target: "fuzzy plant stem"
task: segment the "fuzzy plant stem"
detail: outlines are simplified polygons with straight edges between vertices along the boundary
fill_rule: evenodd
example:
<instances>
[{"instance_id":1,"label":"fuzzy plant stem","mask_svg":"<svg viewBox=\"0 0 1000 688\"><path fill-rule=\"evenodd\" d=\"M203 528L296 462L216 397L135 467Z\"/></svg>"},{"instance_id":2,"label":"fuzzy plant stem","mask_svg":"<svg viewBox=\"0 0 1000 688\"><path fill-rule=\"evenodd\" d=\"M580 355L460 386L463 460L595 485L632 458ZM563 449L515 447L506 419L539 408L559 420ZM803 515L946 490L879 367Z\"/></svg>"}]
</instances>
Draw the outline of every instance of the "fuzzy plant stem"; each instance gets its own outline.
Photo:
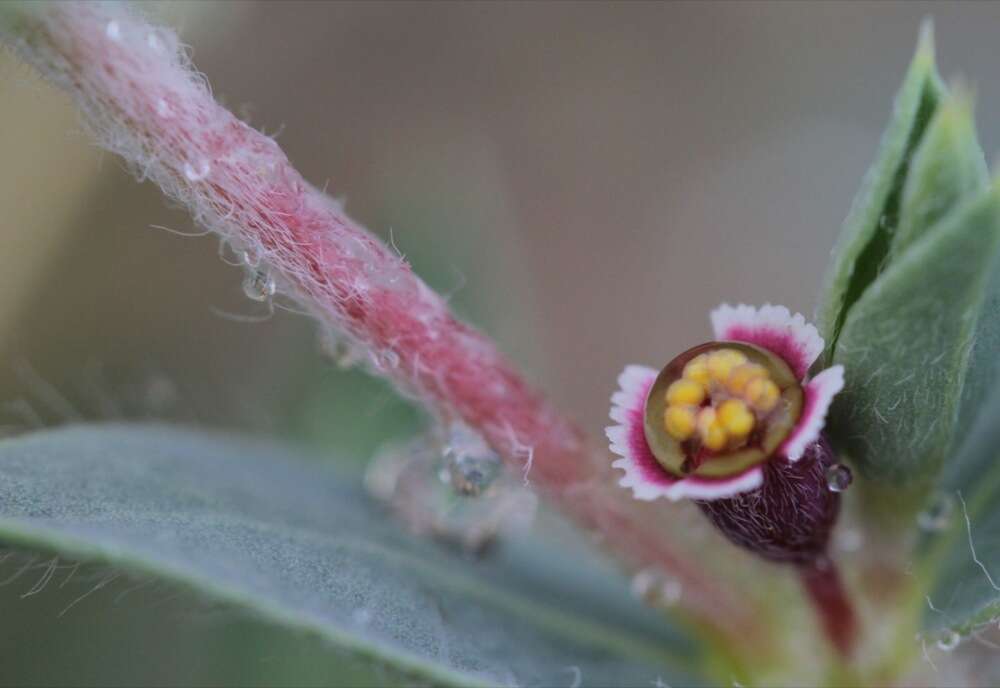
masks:
<instances>
[{"instance_id":1,"label":"fuzzy plant stem","mask_svg":"<svg viewBox=\"0 0 1000 688\"><path fill-rule=\"evenodd\" d=\"M127 160L140 178L153 180L169 196L189 209L197 221L259 266L262 280L274 279L277 290L311 312L325 332L333 332L369 354L371 367L447 422L458 419L477 431L505 460L553 504L594 535L630 569L659 566L682 584L684 611L726 635L752 627L753 617L745 603L677 552L651 513L616 486L606 455L587 442L579 430L533 389L487 337L455 318L443 299L426 286L399 255L347 216L338 203L302 179L275 142L238 119L214 100L206 82L192 67L173 32L148 24L128 7L105 3L49 3L15 6L0 23L0 35L16 53L72 96L101 145Z\"/></svg>"},{"instance_id":2,"label":"fuzzy plant stem","mask_svg":"<svg viewBox=\"0 0 1000 688\"><path fill-rule=\"evenodd\" d=\"M800 580L822 623L825 633L842 657L850 657L857 639L858 624L855 612L841 580L837 569L829 559L824 557L799 568Z\"/></svg>"}]
</instances>

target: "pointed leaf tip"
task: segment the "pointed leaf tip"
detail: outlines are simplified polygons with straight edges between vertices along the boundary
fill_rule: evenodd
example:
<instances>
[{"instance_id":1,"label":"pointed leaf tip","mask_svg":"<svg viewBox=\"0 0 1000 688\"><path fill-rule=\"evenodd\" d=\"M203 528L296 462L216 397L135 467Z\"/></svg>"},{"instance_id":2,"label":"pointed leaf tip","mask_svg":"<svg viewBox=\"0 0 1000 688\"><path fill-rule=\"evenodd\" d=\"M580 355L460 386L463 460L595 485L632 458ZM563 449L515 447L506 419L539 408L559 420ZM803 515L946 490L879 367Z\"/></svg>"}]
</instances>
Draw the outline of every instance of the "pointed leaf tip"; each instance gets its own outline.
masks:
<instances>
[{"instance_id":1,"label":"pointed leaf tip","mask_svg":"<svg viewBox=\"0 0 1000 688\"><path fill-rule=\"evenodd\" d=\"M978 142L973 114L974 104L972 91L960 83L940 104L910 162L908 175L904 187L898 223L891 244L887 265L899 259L916 241L927 233L950 212L961 205L963 201L981 192L989 186L989 174L983 151Z\"/></svg>"},{"instance_id":2,"label":"pointed leaf tip","mask_svg":"<svg viewBox=\"0 0 1000 688\"><path fill-rule=\"evenodd\" d=\"M892 116L882 137L876 158L864 179L841 230L828 265L818 311L819 329L827 344L826 362L831 362L836 342L850 310L883 269L898 221L903 190L909 170L908 162L924 136L928 125L947 92L935 66L932 24L927 19L922 26L917 48L903 81L894 99Z\"/></svg>"},{"instance_id":3,"label":"pointed leaf tip","mask_svg":"<svg viewBox=\"0 0 1000 688\"><path fill-rule=\"evenodd\" d=\"M935 59L935 49L934 22L932 16L925 16L921 22L919 30L917 48L915 52L915 59L921 59L928 60L933 63Z\"/></svg>"}]
</instances>

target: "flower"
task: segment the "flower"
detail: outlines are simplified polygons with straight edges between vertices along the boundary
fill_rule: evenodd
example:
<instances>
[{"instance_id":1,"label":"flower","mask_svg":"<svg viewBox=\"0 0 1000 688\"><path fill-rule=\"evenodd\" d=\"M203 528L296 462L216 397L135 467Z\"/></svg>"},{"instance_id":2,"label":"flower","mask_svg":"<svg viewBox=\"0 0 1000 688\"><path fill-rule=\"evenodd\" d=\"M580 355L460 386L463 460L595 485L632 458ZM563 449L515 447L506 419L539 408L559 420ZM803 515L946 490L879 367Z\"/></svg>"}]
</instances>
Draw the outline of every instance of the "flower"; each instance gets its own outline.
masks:
<instances>
[{"instance_id":1,"label":"flower","mask_svg":"<svg viewBox=\"0 0 1000 688\"><path fill-rule=\"evenodd\" d=\"M612 397L611 417L617 424L606 428L611 450L620 457L612 465L625 471L619 485L630 488L637 500L690 498L703 501L721 500L762 488L770 468L786 468L806 457L819 460L820 468L832 463L832 451L819 444L828 408L844 382L843 366L836 365L809 379L808 372L825 346L815 327L783 306L765 305L761 307L722 305L710 313L715 341L693 347L675 358L660 371L640 365L628 365L618 378L619 389Z\"/></svg>"}]
</instances>

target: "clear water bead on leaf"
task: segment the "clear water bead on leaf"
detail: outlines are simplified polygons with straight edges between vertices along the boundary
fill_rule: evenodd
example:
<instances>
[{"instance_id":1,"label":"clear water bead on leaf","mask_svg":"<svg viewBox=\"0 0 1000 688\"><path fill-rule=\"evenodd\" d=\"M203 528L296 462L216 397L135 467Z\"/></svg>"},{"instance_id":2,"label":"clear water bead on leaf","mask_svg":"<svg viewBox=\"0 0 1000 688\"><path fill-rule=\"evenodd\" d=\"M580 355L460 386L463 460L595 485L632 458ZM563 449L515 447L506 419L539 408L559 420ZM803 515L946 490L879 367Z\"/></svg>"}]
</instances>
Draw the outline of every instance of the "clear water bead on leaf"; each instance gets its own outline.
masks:
<instances>
[{"instance_id":1,"label":"clear water bead on leaf","mask_svg":"<svg viewBox=\"0 0 1000 688\"><path fill-rule=\"evenodd\" d=\"M439 442L428 438L418 438L404 444L386 446L373 460L366 474L366 485L372 494L386 503L414 532L458 543L470 552L481 552L500 534L526 531L532 524L537 507L537 498L518 478L505 474L499 464L490 488L485 490L474 500L459 495L452 484L449 466L452 455L442 456Z\"/></svg>"},{"instance_id":2,"label":"clear water bead on leaf","mask_svg":"<svg viewBox=\"0 0 1000 688\"><path fill-rule=\"evenodd\" d=\"M828 489L833 492L843 492L852 484L853 476L851 469L844 464L836 463L828 467L825 474Z\"/></svg>"},{"instance_id":3,"label":"clear water bead on leaf","mask_svg":"<svg viewBox=\"0 0 1000 688\"><path fill-rule=\"evenodd\" d=\"M263 302L271 298L276 292L276 283L267 270L250 270L246 274L243 281L243 290L246 296L254 301Z\"/></svg>"},{"instance_id":4,"label":"clear water bead on leaf","mask_svg":"<svg viewBox=\"0 0 1000 688\"><path fill-rule=\"evenodd\" d=\"M440 477L448 483L457 494L464 496L478 496L488 489L500 473L502 467L500 458L480 435L463 423L456 422L450 425L447 443L443 451L446 463Z\"/></svg>"},{"instance_id":5,"label":"clear water bead on leaf","mask_svg":"<svg viewBox=\"0 0 1000 688\"><path fill-rule=\"evenodd\" d=\"M665 606L671 606L679 602L682 595L682 587L680 582L667 576L662 570L656 567L651 567L642 570L634 576L631 582L631 589L634 596L654 605Z\"/></svg>"},{"instance_id":6,"label":"clear water bead on leaf","mask_svg":"<svg viewBox=\"0 0 1000 688\"><path fill-rule=\"evenodd\" d=\"M921 529L930 532L937 532L947 529L951 523L955 508L954 500L951 494L943 492L938 492L933 495L925 508L918 515L918 524Z\"/></svg>"},{"instance_id":7,"label":"clear water bead on leaf","mask_svg":"<svg viewBox=\"0 0 1000 688\"><path fill-rule=\"evenodd\" d=\"M449 457L447 467L448 481L455 493L464 496L475 497L480 495L492 485L500 470L500 463L497 455L475 456L464 455Z\"/></svg>"},{"instance_id":8,"label":"clear water bead on leaf","mask_svg":"<svg viewBox=\"0 0 1000 688\"><path fill-rule=\"evenodd\" d=\"M960 643L961 639L960 635L956 632L947 628L941 634L937 640L936 644L939 649L946 652L949 652L957 648Z\"/></svg>"}]
</instances>

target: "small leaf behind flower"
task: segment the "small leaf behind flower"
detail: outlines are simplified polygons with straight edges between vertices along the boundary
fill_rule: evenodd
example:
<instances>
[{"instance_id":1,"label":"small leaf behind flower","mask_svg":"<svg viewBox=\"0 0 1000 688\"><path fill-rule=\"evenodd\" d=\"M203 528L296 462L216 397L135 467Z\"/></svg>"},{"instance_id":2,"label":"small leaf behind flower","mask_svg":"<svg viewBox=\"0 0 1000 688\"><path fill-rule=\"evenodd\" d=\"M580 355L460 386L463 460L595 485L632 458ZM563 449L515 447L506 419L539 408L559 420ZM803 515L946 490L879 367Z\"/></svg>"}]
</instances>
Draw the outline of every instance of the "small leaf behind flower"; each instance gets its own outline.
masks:
<instances>
[{"instance_id":1,"label":"small leaf behind flower","mask_svg":"<svg viewBox=\"0 0 1000 688\"><path fill-rule=\"evenodd\" d=\"M966 376L974 381L980 371L969 369L969 362L977 360L971 347L979 331L995 329L995 312L988 308L992 276L1000 271L1000 187L995 186L945 216L892 262L851 309L838 340L833 360L846 366L847 383L831 410L831 429L835 438L869 478L888 482L895 487L928 481L940 467L953 446L956 425L962 417L961 408L971 408L963 399Z\"/></svg>"},{"instance_id":2,"label":"small leaf behind flower","mask_svg":"<svg viewBox=\"0 0 1000 688\"><path fill-rule=\"evenodd\" d=\"M893 234L899 219L901 201L910 158L923 136L926 128L946 90L936 70L932 26L928 22L922 28L919 44L903 83L896 97L890 122L882 138L876 159L865 178L842 228L828 267L818 313L819 329L827 344L827 361L831 359L840 331L850 310L878 275L889 252Z\"/></svg>"},{"instance_id":3,"label":"small leaf behind flower","mask_svg":"<svg viewBox=\"0 0 1000 688\"><path fill-rule=\"evenodd\" d=\"M898 223L891 244L889 262L898 258L934 225L963 200L987 188L989 184L989 173L983 152L977 139L973 114L973 98L962 88L957 88L940 103L913 156L903 191Z\"/></svg>"}]
</instances>

